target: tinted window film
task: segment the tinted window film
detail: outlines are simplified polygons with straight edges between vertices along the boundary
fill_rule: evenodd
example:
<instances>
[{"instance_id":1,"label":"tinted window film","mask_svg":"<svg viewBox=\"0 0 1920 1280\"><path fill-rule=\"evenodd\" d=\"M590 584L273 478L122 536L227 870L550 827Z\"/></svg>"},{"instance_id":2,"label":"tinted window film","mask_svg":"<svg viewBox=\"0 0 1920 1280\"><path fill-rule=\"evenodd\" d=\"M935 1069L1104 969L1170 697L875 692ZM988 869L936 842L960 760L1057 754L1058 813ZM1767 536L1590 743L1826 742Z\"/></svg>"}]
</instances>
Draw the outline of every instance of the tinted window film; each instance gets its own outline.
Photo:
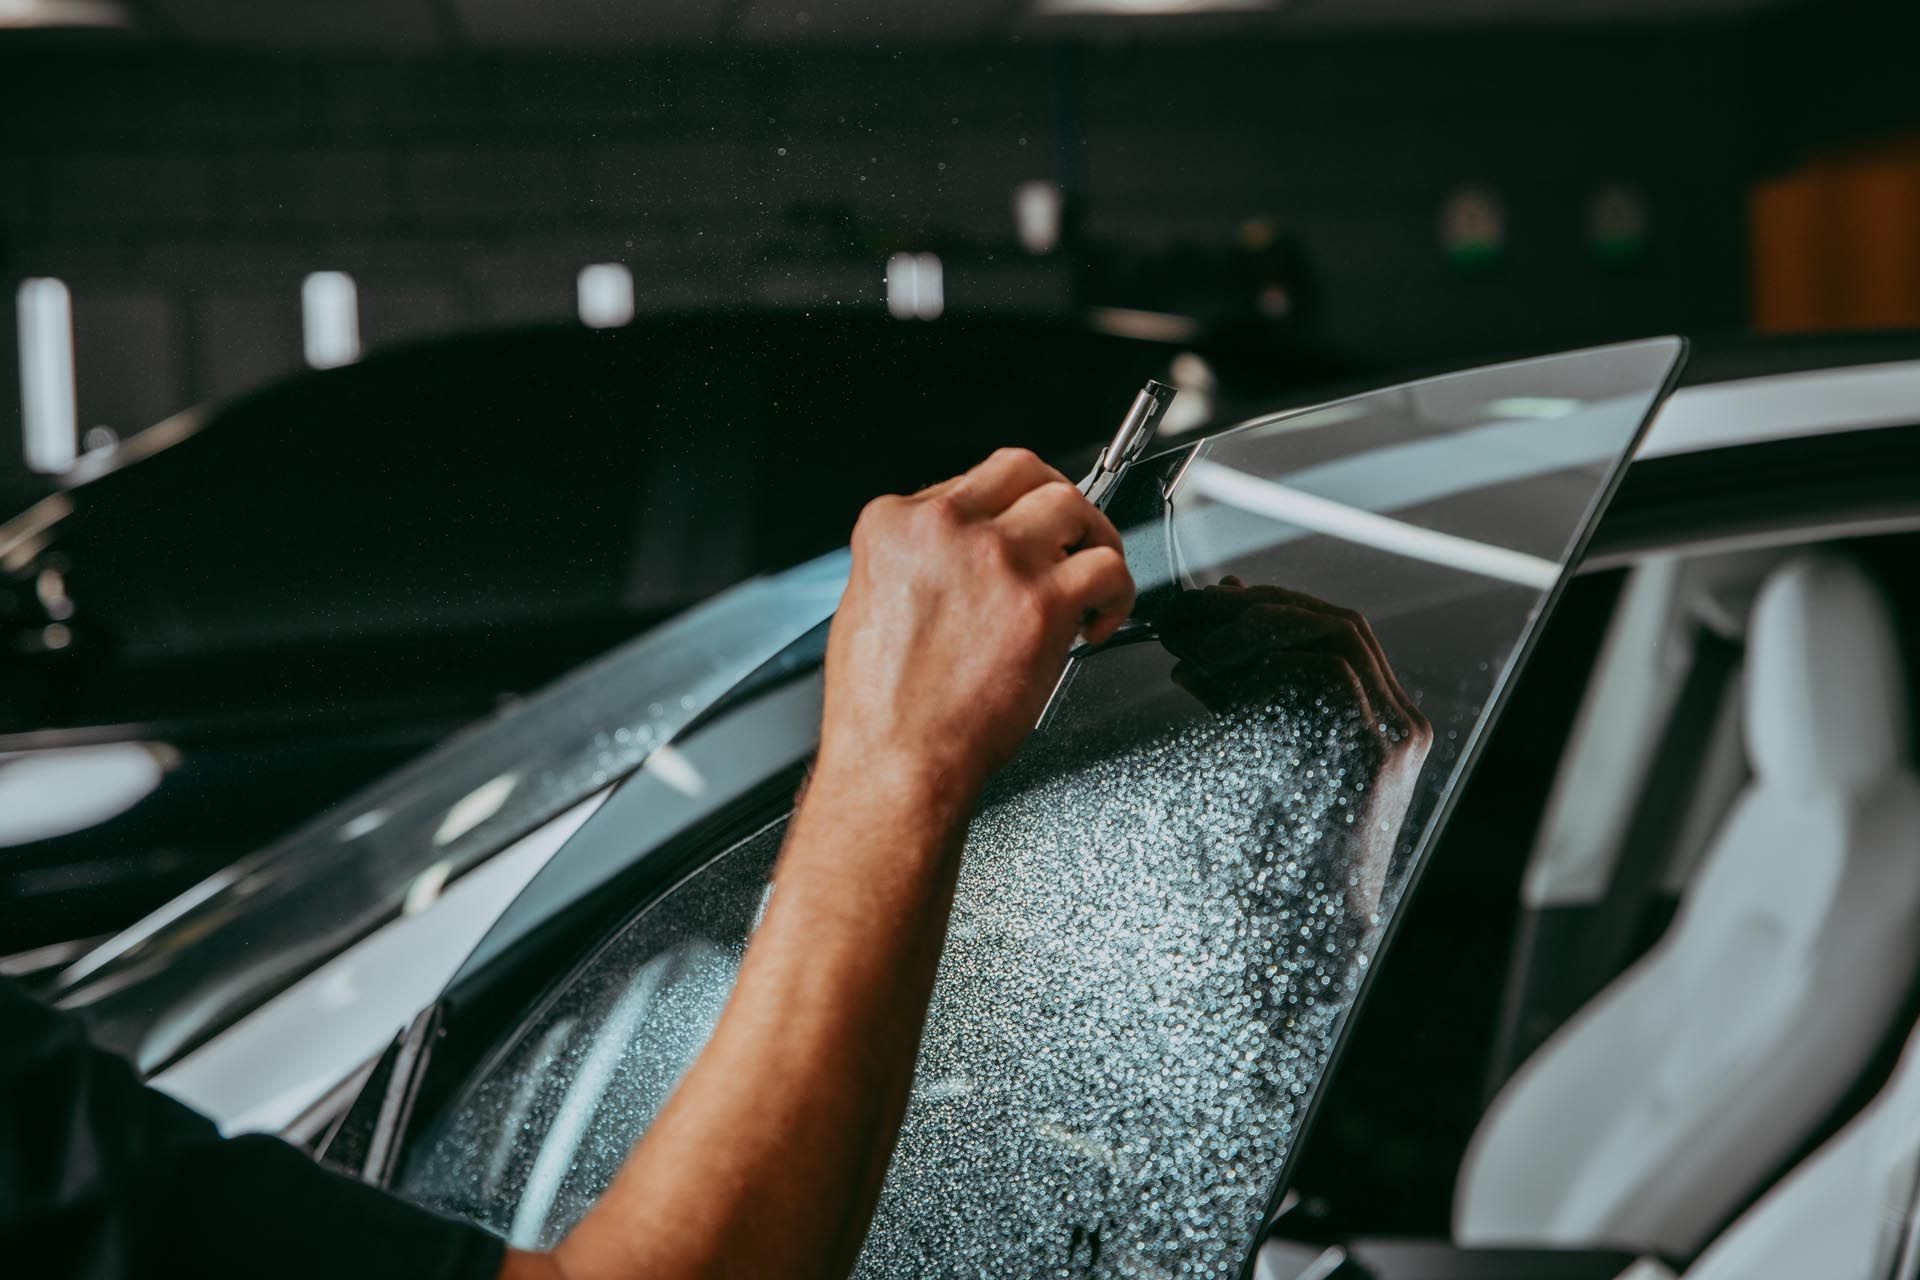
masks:
<instances>
[{"instance_id":1,"label":"tinted window film","mask_svg":"<svg viewBox=\"0 0 1920 1280\"><path fill-rule=\"evenodd\" d=\"M859 1274L1226 1276L1242 1270L1360 983L1477 732L1677 358L1677 343L1652 342L1452 376L1252 425L1131 471L1116 498L1148 603L1126 641L1077 658L1041 732L990 792L970 834L912 1098ZM528 1019L416 1145L402 1189L536 1245L559 1238L607 1181L713 1023L777 853L777 826L723 853L638 914Z\"/></svg>"}]
</instances>

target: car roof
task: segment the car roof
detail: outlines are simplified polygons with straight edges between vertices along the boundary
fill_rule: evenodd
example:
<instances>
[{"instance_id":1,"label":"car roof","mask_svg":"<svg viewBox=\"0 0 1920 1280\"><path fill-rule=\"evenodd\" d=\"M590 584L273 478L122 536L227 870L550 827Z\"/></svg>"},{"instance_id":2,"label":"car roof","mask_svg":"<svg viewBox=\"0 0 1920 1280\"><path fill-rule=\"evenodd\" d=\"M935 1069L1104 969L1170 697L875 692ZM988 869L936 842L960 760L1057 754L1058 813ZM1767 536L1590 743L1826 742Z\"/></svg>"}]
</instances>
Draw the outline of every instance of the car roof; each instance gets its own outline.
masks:
<instances>
[{"instance_id":1,"label":"car roof","mask_svg":"<svg viewBox=\"0 0 1920 1280\"><path fill-rule=\"evenodd\" d=\"M1643 459L1777 440L1909 424L1920 421L1920 358L1834 367L1818 367L1681 386L1659 412L1636 458Z\"/></svg>"}]
</instances>

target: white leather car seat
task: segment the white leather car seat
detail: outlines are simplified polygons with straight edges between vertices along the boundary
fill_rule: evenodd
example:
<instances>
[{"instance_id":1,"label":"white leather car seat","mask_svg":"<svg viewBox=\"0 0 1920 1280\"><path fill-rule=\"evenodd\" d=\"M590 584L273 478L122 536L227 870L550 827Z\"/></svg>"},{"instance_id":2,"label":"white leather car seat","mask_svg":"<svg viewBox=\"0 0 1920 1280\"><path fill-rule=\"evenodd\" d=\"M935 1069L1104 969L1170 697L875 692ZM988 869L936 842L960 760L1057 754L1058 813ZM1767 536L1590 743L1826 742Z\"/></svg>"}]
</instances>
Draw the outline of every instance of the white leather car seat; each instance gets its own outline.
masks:
<instances>
[{"instance_id":1,"label":"white leather car seat","mask_svg":"<svg viewBox=\"0 0 1920 1280\"><path fill-rule=\"evenodd\" d=\"M1910 763L1907 692L1889 610L1878 588L1852 563L1826 553L1789 561L1764 582L1749 622L1743 728L1753 778L1732 808L1663 940L1558 1031L1504 1087L1474 1136L1455 1191L1454 1235L1461 1244L1611 1245L1689 1257L1814 1129L1858 1075L1900 1008L1920 959L1920 785Z\"/></svg>"},{"instance_id":2,"label":"white leather car seat","mask_svg":"<svg viewBox=\"0 0 1920 1280\"><path fill-rule=\"evenodd\" d=\"M1908 1229L1920 1178L1920 1031L1910 1038L1893 1077L1866 1109L1750 1209L1685 1272L1685 1280L1882 1280L1892 1274L1891 1264Z\"/></svg>"}]
</instances>

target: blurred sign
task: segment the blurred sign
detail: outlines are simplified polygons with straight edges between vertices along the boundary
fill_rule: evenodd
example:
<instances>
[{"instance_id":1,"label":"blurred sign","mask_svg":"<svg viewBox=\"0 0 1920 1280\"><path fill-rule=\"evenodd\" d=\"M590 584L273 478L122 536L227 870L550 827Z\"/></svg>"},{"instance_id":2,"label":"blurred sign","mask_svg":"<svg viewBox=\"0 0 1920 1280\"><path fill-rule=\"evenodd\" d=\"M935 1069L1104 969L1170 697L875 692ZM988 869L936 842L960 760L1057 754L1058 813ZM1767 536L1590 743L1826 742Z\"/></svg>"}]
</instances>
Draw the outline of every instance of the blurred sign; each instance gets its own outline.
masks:
<instances>
[{"instance_id":1,"label":"blurred sign","mask_svg":"<svg viewBox=\"0 0 1920 1280\"><path fill-rule=\"evenodd\" d=\"M1447 257L1455 266L1467 269L1483 268L1498 260L1504 252L1507 235L1505 206L1494 193L1484 187L1468 186L1458 189L1448 196L1442 206L1439 229L1440 240Z\"/></svg>"},{"instance_id":2,"label":"blurred sign","mask_svg":"<svg viewBox=\"0 0 1920 1280\"><path fill-rule=\"evenodd\" d=\"M1635 188L1624 184L1612 183L1601 187L1593 194L1588 213L1588 229L1590 246L1596 258L1609 265L1622 266L1636 262L1644 256L1648 231L1648 215L1643 195Z\"/></svg>"}]
</instances>

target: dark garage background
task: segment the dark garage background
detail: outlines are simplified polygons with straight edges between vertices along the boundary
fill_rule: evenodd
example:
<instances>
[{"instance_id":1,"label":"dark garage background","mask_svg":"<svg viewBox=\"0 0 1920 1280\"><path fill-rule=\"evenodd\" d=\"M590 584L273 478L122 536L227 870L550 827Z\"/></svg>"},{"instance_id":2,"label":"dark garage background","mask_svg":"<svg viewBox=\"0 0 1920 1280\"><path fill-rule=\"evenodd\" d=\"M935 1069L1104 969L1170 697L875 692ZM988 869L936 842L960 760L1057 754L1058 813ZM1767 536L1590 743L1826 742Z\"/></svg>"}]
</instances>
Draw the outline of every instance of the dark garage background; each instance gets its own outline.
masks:
<instances>
[{"instance_id":1,"label":"dark garage background","mask_svg":"<svg viewBox=\"0 0 1920 1280\"><path fill-rule=\"evenodd\" d=\"M1012 189L1031 178L1058 182L1082 205L1088 239L1133 254L1229 243L1242 220L1267 216L1298 237L1323 282L1327 341L1381 362L1746 322L1748 186L1795 157L1776 120L1785 106L1804 132L1846 133L1848 120L1816 121L1854 74L1791 35L1815 16L1747 0L1501 5L1411 0L1302 4L1248 30L1115 21L1071 35L990 3L845 5L799 0L628 7L462 3L283 5L156 0L135 10L153 36L56 40L41 32L0 45L0 273L59 276L73 289L82 422L127 434L187 404L230 395L300 366L299 280L312 269L346 270L357 280L367 347L449 329L571 316L574 272L590 261L629 264L640 309L880 305L882 243L1010 242ZM947 264L950 304L1063 311L1076 301L1068 274L1003 257ZM1510 243L1494 271L1452 269L1436 237L1442 201L1463 186L1486 188L1505 204ZM1593 196L1608 183L1635 189L1649 213L1646 259L1623 269L1594 254L1587 225ZM8 467L10 504L34 488ZM1861 127L1887 128L1887 114L1861 112Z\"/></svg>"},{"instance_id":2,"label":"dark garage background","mask_svg":"<svg viewBox=\"0 0 1920 1280\"><path fill-rule=\"evenodd\" d=\"M111 923L598 649L738 577L833 544L865 493L929 477L993 435L1063 450L1109 421L1137 378L1279 291L1285 316L1257 331L1264 371L1243 402L1416 366L1675 331L1697 336L1920 323L1920 133L1907 55L1920 28L1910 5L1742 0L1304 0L1226 13L1047 13L1023 0L711 0L627 5L496 0L130 0L117 6L38 0L48 16L108 13L110 27L0 29L0 282L56 277L70 290L79 429L98 453L183 410L206 405L220 427L92 487L66 560L11 564L0 752L120 738L164 741L186 762L222 760L174 813L9 855L0 951ZM681 403L777 400L742 370L857 387L869 357L892 370L821 417L782 411L775 433L723 436L685 416L648 485L590 474L631 405L538 410L575 366L537 354L577 332L576 274L597 262L631 271L635 318L622 342L672 369ZM466 559L414 567L478 589L409 595L404 624L334 526L374 528L402 502L432 529L484 472L510 521L516 456L541 457L519 493L529 511L611 503L593 484L625 485L634 503L575 540L678 569L646 580L611 564L604 598L540 588L508 541L476 539ZM347 272L357 287L361 369L305 372L301 282L314 271ZM73 483L24 464L14 307L0 307L0 520ZM946 313L934 322L887 320L887 260L902 252L939 256ZM1014 192L1052 183L1065 209L1057 245L1032 253L1015 235ZM986 380L1047 389L1023 413L962 418L953 387ZM514 384L524 359L523 411L489 414L471 371ZM99 912L46 910L86 885L132 885ZM410 364L409 343L481 332L488 344ZM685 509L666 554L648 503L669 491ZM884 358L865 336L891 324L926 331ZM42 617L48 563L79 612ZM268 625L295 600L328 601L324 620ZM1863 222L1848 193L1862 181L1884 195ZM262 571L261 529L290 540ZM408 646L446 641L458 603L458 652ZM1058 346L1104 328L1103 347Z\"/></svg>"}]
</instances>

